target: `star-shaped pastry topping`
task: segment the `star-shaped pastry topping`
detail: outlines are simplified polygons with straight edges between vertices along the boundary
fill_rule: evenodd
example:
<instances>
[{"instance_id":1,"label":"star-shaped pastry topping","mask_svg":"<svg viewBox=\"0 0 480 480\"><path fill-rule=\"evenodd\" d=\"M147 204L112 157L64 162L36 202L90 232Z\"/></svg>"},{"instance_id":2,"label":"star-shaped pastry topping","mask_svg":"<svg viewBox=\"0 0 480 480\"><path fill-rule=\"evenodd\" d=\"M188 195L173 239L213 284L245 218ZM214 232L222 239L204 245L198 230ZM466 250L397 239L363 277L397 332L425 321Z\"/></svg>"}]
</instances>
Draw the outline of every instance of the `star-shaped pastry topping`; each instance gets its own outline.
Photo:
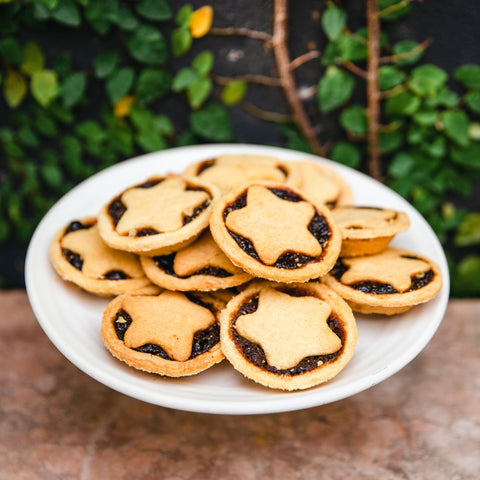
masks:
<instances>
[{"instance_id":1,"label":"star-shaped pastry topping","mask_svg":"<svg viewBox=\"0 0 480 480\"><path fill-rule=\"evenodd\" d=\"M83 261L82 271L86 276L94 278L101 278L108 272L114 270L122 271L132 278L140 277L144 276L141 266L137 257L133 254L109 248L103 241L100 236L97 224L87 229L80 229L65 235L61 241L61 246L78 254L82 257Z\"/></svg>"},{"instance_id":2,"label":"star-shaped pastry topping","mask_svg":"<svg viewBox=\"0 0 480 480\"><path fill-rule=\"evenodd\" d=\"M340 227L346 229L354 227L375 229L389 224L397 215L396 211L391 210L377 209L356 207L358 208L346 208L334 209L332 212L335 220Z\"/></svg>"},{"instance_id":3,"label":"star-shaped pastry topping","mask_svg":"<svg viewBox=\"0 0 480 480\"><path fill-rule=\"evenodd\" d=\"M305 162L301 164L302 172L302 189L311 199L317 203L324 204L331 202L335 202L340 194L341 188L337 181L332 177L325 173L321 172L317 165Z\"/></svg>"},{"instance_id":4,"label":"star-shaped pastry topping","mask_svg":"<svg viewBox=\"0 0 480 480\"><path fill-rule=\"evenodd\" d=\"M387 250L375 255L342 259L343 263L350 268L341 276L341 282L348 285L367 280L374 281L391 285L400 292L408 290L411 286L411 277L428 271L432 268L428 263L420 259L401 257L406 253L393 248L388 248Z\"/></svg>"},{"instance_id":5,"label":"star-shaped pastry topping","mask_svg":"<svg viewBox=\"0 0 480 480\"><path fill-rule=\"evenodd\" d=\"M214 314L206 308L191 302L183 293L166 291L157 296L127 296L123 302L123 307L132 319L132 323L127 330L124 337L124 343L129 348L136 348L149 343L161 346L172 359L179 361L186 361L191 355L193 339L195 333L206 329L216 321Z\"/></svg>"},{"instance_id":6,"label":"star-shaped pastry topping","mask_svg":"<svg viewBox=\"0 0 480 480\"><path fill-rule=\"evenodd\" d=\"M214 241L208 229L195 243L177 252L174 261L174 270L177 275L182 276L188 276L202 269L209 267L213 267L220 268L230 273L241 272L239 268L235 267L217 245Z\"/></svg>"},{"instance_id":7,"label":"star-shaped pastry topping","mask_svg":"<svg viewBox=\"0 0 480 480\"><path fill-rule=\"evenodd\" d=\"M270 288L265 288L260 291L257 311L253 313L240 316L235 323L237 332L246 339L261 346L265 353L268 364L279 369L287 369L295 367L303 359L308 356L330 354L339 350L342 346L340 338L328 327L327 321L331 312L331 307L325 302L313 296L294 297Z\"/></svg>"},{"instance_id":8,"label":"star-shaped pastry topping","mask_svg":"<svg viewBox=\"0 0 480 480\"><path fill-rule=\"evenodd\" d=\"M120 219L117 225L117 232L122 235L129 234L133 235L142 228L152 228L161 233L176 231L182 227L184 215L191 215L196 207L200 206L203 202L209 199L207 192L200 190L186 190L187 185L186 181L178 177L169 177L152 187L148 188L131 188L124 193L121 198L127 209Z\"/></svg>"},{"instance_id":9,"label":"star-shaped pastry topping","mask_svg":"<svg viewBox=\"0 0 480 480\"><path fill-rule=\"evenodd\" d=\"M267 188L259 185L253 185L248 190L246 207L230 212L225 220L227 228L236 233L251 240L261 260L268 265L273 265L281 255L288 251L293 251L314 257L322 254L322 247L308 229L308 225L314 216L315 212L313 205L305 201L293 202L281 199Z\"/></svg>"}]
</instances>

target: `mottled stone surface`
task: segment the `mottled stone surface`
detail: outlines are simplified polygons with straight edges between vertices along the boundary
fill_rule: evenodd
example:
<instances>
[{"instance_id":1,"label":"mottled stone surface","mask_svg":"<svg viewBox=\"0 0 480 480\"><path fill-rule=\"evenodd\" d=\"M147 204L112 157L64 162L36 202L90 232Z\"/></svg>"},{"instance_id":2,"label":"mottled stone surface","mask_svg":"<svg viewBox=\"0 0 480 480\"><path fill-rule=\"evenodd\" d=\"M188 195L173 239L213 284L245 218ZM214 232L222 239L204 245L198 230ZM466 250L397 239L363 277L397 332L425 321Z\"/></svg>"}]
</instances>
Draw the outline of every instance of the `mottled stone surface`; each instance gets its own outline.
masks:
<instances>
[{"instance_id":1,"label":"mottled stone surface","mask_svg":"<svg viewBox=\"0 0 480 480\"><path fill-rule=\"evenodd\" d=\"M50 342L35 320L24 291L0 292L0 341L2 356L0 364L0 480L37 479L144 479L185 480L218 478L239 480L270 478L274 479L331 480L398 479L461 480L478 479L480 474L480 301L451 301L445 318L430 344L413 362L388 380L356 396L325 406L289 413L253 416L218 416L175 411L151 405L126 397L92 380L65 359Z\"/></svg>"}]
</instances>

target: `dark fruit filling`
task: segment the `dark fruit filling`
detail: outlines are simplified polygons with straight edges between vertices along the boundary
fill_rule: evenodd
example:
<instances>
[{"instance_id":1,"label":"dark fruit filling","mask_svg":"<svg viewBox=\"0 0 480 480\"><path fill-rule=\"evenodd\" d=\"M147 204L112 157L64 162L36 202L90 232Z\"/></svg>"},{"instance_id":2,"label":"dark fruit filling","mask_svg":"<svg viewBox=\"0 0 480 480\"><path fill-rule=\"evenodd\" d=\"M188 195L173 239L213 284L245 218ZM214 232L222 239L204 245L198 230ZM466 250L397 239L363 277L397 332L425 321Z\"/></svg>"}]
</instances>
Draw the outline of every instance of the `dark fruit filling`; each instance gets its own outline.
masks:
<instances>
[{"instance_id":1,"label":"dark fruit filling","mask_svg":"<svg viewBox=\"0 0 480 480\"><path fill-rule=\"evenodd\" d=\"M152 257L157 266L167 274L173 276L177 278L189 278L196 275L206 275L218 277L222 278L232 276L233 274L221 268L215 267L206 267L199 270L187 276L180 276L175 273L173 266L176 253L171 254L162 256L158 256Z\"/></svg>"},{"instance_id":2,"label":"dark fruit filling","mask_svg":"<svg viewBox=\"0 0 480 480\"><path fill-rule=\"evenodd\" d=\"M136 232L136 237L142 237L146 236L155 235L159 233L156 229L152 228L142 228Z\"/></svg>"},{"instance_id":3,"label":"dark fruit filling","mask_svg":"<svg viewBox=\"0 0 480 480\"><path fill-rule=\"evenodd\" d=\"M193 220L210 205L210 200L206 200L199 206L195 208L191 215L185 216L184 215L183 221L183 225L185 225L189 223Z\"/></svg>"},{"instance_id":4,"label":"dark fruit filling","mask_svg":"<svg viewBox=\"0 0 480 480\"><path fill-rule=\"evenodd\" d=\"M216 160L214 159L209 159L211 160L206 160L200 163L197 169L197 173L195 174L199 175L204 171L211 167L215 164Z\"/></svg>"},{"instance_id":5,"label":"dark fruit filling","mask_svg":"<svg viewBox=\"0 0 480 480\"><path fill-rule=\"evenodd\" d=\"M301 267L310 262L317 260L322 257L313 257L296 252L290 251L284 253L278 258L273 267L285 269L295 269ZM315 211L315 214L308 226L308 229L323 248L331 236L331 230L325 218ZM229 233L243 251L256 260L262 263L258 255L252 242L248 239L228 229ZM302 197L289 189L271 188L270 191L280 198L287 201L296 202L303 201ZM246 204L247 193L245 192L225 208L223 215L224 221L230 212L244 208Z\"/></svg>"},{"instance_id":6,"label":"dark fruit filling","mask_svg":"<svg viewBox=\"0 0 480 480\"><path fill-rule=\"evenodd\" d=\"M95 224L95 222L90 224L85 224L79 221L72 221L67 227L65 231L65 235L79 230L92 228L91 227Z\"/></svg>"},{"instance_id":7,"label":"dark fruit filling","mask_svg":"<svg viewBox=\"0 0 480 480\"><path fill-rule=\"evenodd\" d=\"M61 250L63 255L70 264L77 269L81 271L83 267L83 260L79 254L75 253L68 249L65 248Z\"/></svg>"},{"instance_id":8,"label":"dark fruit filling","mask_svg":"<svg viewBox=\"0 0 480 480\"><path fill-rule=\"evenodd\" d=\"M111 270L104 274L103 277L104 279L113 280L120 280L129 279L130 277L124 272L120 270Z\"/></svg>"},{"instance_id":9,"label":"dark fruit filling","mask_svg":"<svg viewBox=\"0 0 480 480\"><path fill-rule=\"evenodd\" d=\"M108 213L112 220L115 227L118 223L121 217L122 217L126 210L126 206L122 202L120 197L118 197L115 199L109 204L108 209Z\"/></svg>"},{"instance_id":10,"label":"dark fruit filling","mask_svg":"<svg viewBox=\"0 0 480 480\"><path fill-rule=\"evenodd\" d=\"M342 324L338 318L332 314L327 321L328 327L342 340L342 346L338 351L331 354L309 356L304 358L294 367L287 369L279 369L268 364L266 358L264 351L261 346L250 341L240 335L234 327L238 318L243 315L253 313L258 309L258 296L253 296L242 305L235 316L231 325L231 334L236 345L241 351L244 357L256 366L266 371L280 375L295 376L313 370L322 364L330 362L334 360L341 354L345 340L345 331ZM302 296L302 290L294 288L284 288L283 292L293 296ZM307 296L316 296L312 293L308 292Z\"/></svg>"},{"instance_id":11,"label":"dark fruit filling","mask_svg":"<svg viewBox=\"0 0 480 480\"><path fill-rule=\"evenodd\" d=\"M163 178L159 178L161 179L156 179L148 180L145 182L136 186L135 188L151 188L157 185L163 181L165 179Z\"/></svg>"},{"instance_id":12,"label":"dark fruit filling","mask_svg":"<svg viewBox=\"0 0 480 480\"><path fill-rule=\"evenodd\" d=\"M402 293L406 293L423 287L432 281L434 276L433 270L428 270L428 271L415 275L411 277L411 285L409 289L403 292L400 292L391 285L386 283L379 282L368 280L358 282L348 285L348 286L365 293L383 294ZM329 272L337 279L335 280L341 282L342 275L350 268L341 261L343 260L338 260L334 268ZM401 256L404 258L416 259L420 258L413 256Z\"/></svg>"},{"instance_id":13,"label":"dark fruit filling","mask_svg":"<svg viewBox=\"0 0 480 480\"><path fill-rule=\"evenodd\" d=\"M195 333L192 345L192 351L189 360L208 351L220 341L220 334L219 325L216 323L206 329ZM132 322L130 315L125 310L121 310L115 315L114 326L116 334L119 340L123 341L125 334ZM133 350L161 357L167 360L174 361L161 346L149 343L133 349ZM194 302L212 310L213 306L208 305L195 298Z\"/></svg>"}]
</instances>

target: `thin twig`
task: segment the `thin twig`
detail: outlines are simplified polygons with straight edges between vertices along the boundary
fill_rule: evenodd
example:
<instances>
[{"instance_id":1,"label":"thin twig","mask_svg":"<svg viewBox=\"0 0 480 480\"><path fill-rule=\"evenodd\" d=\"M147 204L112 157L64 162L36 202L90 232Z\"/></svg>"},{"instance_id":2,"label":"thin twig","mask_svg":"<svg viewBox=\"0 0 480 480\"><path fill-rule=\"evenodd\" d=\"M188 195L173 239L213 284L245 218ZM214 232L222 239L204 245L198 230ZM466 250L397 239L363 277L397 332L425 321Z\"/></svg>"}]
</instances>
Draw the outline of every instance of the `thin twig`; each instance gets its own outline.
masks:
<instances>
[{"instance_id":1,"label":"thin twig","mask_svg":"<svg viewBox=\"0 0 480 480\"><path fill-rule=\"evenodd\" d=\"M319 58L320 58L321 54L321 52L317 50L312 50L302 55L301 55L290 62L290 70L294 70L298 68L305 63L314 59Z\"/></svg>"},{"instance_id":2,"label":"thin twig","mask_svg":"<svg viewBox=\"0 0 480 480\"><path fill-rule=\"evenodd\" d=\"M384 64L393 63L402 60L410 58L415 55L422 52L431 44L431 40L427 39L408 52L396 54L388 56L384 56L379 58L379 63Z\"/></svg>"},{"instance_id":3,"label":"thin twig","mask_svg":"<svg viewBox=\"0 0 480 480\"><path fill-rule=\"evenodd\" d=\"M226 85L232 81L242 80L251 83L255 83L264 85L269 86L278 87L282 85L279 78L265 76L263 75L247 74L239 76L231 77L217 75L212 73L211 77L213 81L220 85Z\"/></svg>"},{"instance_id":4,"label":"thin twig","mask_svg":"<svg viewBox=\"0 0 480 480\"><path fill-rule=\"evenodd\" d=\"M391 97L408 89L405 85L398 85L398 86L391 88L391 89L380 92L380 98L382 98L382 99Z\"/></svg>"},{"instance_id":5,"label":"thin twig","mask_svg":"<svg viewBox=\"0 0 480 480\"><path fill-rule=\"evenodd\" d=\"M367 0L368 53L367 72L367 112L369 128L368 131L368 146L369 156L367 168L370 175L377 180L381 177L381 170L379 144L380 97L378 77L378 72L380 52L380 21L378 9L377 0Z\"/></svg>"},{"instance_id":6,"label":"thin twig","mask_svg":"<svg viewBox=\"0 0 480 480\"><path fill-rule=\"evenodd\" d=\"M365 79L367 78L367 71L359 67L351 61L345 61L340 64L342 65L347 69L358 76Z\"/></svg>"},{"instance_id":7,"label":"thin twig","mask_svg":"<svg viewBox=\"0 0 480 480\"><path fill-rule=\"evenodd\" d=\"M379 12L380 17L382 18L389 14L393 13L405 7L411 3L418 0L402 0L397 3L385 8ZM421 1L423 0L419 0L417 1Z\"/></svg>"},{"instance_id":8,"label":"thin twig","mask_svg":"<svg viewBox=\"0 0 480 480\"><path fill-rule=\"evenodd\" d=\"M292 119L317 155L325 155L325 148L319 141L313 129L299 97L297 93L297 89L290 65L291 65L287 45L287 28L288 0L274 0L273 36L272 41L273 50L281 83L283 89L288 103L292 112Z\"/></svg>"},{"instance_id":9,"label":"thin twig","mask_svg":"<svg viewBox=\"0 0 480 480\"><path fill-rule=\"evenodd\" d=\"M291 115L274 112L267 111L259 108L253 104L245 101L240 104L242 108L250 114L260 119L276 123L284 123L292 120Z\"/></svg>"},{"instance_id":10,"label":"thin twig","mask_svg":"<svg viewBox=\"0 0 480 480\"><path fill-rule=\"evenodd\" d=\"M209 30L209 34L213 35L222 36L244 36L249 38L256 39L264 41L272 41L272 36L265 32L261 31L257 31L246 28L240 28L230 27L222 28L214 27Z\"/></svg>"}]
</instances>

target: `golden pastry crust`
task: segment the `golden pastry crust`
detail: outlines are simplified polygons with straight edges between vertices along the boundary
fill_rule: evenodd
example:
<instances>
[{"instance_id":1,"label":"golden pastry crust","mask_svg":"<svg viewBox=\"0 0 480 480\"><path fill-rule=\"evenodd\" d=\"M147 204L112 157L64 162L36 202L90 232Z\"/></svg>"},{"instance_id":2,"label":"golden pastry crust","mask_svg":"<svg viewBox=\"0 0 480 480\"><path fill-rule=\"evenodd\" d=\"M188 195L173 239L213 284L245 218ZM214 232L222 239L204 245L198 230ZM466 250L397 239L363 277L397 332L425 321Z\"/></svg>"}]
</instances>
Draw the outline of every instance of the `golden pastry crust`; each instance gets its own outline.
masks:
<instances>
[{"instance_id":1,"label":"golden pastry crust","mask_svg":"<svg viewBox=\"0 0 480 480\"><path fill-rule=\"evenodd\" d=\"M249 281L252 277L241 269L232 264L216 244L211 236L209 229L206 229L204 233L194 242L188 246L178 251L168 255L151 257L141 256L141 265L146 275L153 283L169 290L188 291L198 290L203 291L211 291L233 287Z\"/></svg>"},{"instance_id":2,"label":"golden pastry crust","mask_svg":"<svg viewBox=\"0 0 480 480\"><path fill-rule=\"evenodd\" d=\"M400 312L405 310L397 310L427 302L434 298L440 290L442 285L442 278L440 268L428 258L408 250L390 247L380 253L373 255L357 257L345 257L340 259L330 273L322 278L322 281L335 291L349 303L354 311L359 311L363 313L382 313L391 314Z\"/></svg>"},{"instance_id":3,"label":"golden pastry crust","mask_svg":"<svg viewBox=\"0 0 480 480\"><path fill-rule=\"evenodd\" d=\"M98 217L100 233L104 241L113 248L149 256L167 254L184 247L193 242L208 225L210 210L219 195L219 190L215 186L194 178L188 178L172 174L165 177L160 176L152 177L142 183L128 188L112 199L101 210Z\"/></svg>"},{"instance_id":4,"label":"golden pastry crust","mask_svg":"<svg viewBox=\"0 0 480 480\"><path fill-rule=\"evenodd\" d=\"M215 185L224 193L237 184L260 180L277 182L282 183L288 182L291 186L298 186L301 179L298 171L292 163L270 156L246 154L225 154L214 158L200 161L190 165L184 170L184 175L197 177Z\"/></svg>"},{"instance_id":5,"label":"golden pastry crust","mask_svg":"<svg viewBox=\"0 0 480 480\"><path fill-rule=\"evenodd\" d=\"M113 356L137 369L171 377L180 377L194 375L220 362L224 357L220 346L217 316L223 305L212 297L186 295L182 293L166 291L157 296L122 295L112 300L103 312L101 333L104 344ZM203 331L203 339L196 342L194 337Z\"/></svg>"},{"instance_id":6,"label":"golden pastry crust","mask_svg":"<svg viewBox=\"0 0 480 480\"><path fill-rule=\"evenodd\" d=\"M303 194L289 186L268 182L257 182L246 185L239 185L223 196L213 207L210 222L210 228L214 239L232 262L254 276L282 282L295 282L308 280L322 276L332 268L339 254L341 245L341 235L327 207L314 204Z\"/></svg>"},{"instance_id":7,"label":"golden pastry crust","mask_svg":"<svg viewBox=\"0 0 480 480\"><path fill-rule=\"evenodd\" d=\"M318 282L284 284L262 281L256 281L231 300L220 314L221 342L223 352L234 368L250 379L270 388L286 390L296 390L309 388L332 379L347 365L353 355L358 335L355 319L349 306L332 290Z\"/></svg>"},{"instance_id":8,"label":"golden pastry crust","mask_svg":"<svg viewBox=\"0 0 480 480\"><path fill-rule=\"evenodd\" d=\"M136 292L144 294L155 294L161 290L151 283L142 270L138 257L130 253L114 250L105 245L98 232L97 218L93 217L87 217L72 222L58 230L51 242L49 252L52 265L63 280L68 281L89 292L102 296L113 296L131 292Z\"/></svg>"},{"instance_id":9,"label":"golden pastry crust","mask_svg":"<svg viewBox=\"0 0 480 480\"><path fill-rule=\"evenodd\" d=\"M292 168L297 170L301 180L298 188L303 192L317 204L323 204L331 208L343 205L349 205L353 203L353 196L352 189L339 173L330 168L315 162L304 160L306 161L292 162Z\"/></svg>"},{"instance_id":10,"label":"golden pastry crust","mask_svg":"<svg viewBox=\"0 0 480 480\"><path fill-rule=\"evenodd\" d=\"M410 221L407 215L403 212L390 209L374 207L346 206L334 208L332 211L332 216L342 232L342 248L340 256L345 257L375 254L387 248L390 242L396 234L408 229L410 225Z\"/></svg>"}]
</instances>

